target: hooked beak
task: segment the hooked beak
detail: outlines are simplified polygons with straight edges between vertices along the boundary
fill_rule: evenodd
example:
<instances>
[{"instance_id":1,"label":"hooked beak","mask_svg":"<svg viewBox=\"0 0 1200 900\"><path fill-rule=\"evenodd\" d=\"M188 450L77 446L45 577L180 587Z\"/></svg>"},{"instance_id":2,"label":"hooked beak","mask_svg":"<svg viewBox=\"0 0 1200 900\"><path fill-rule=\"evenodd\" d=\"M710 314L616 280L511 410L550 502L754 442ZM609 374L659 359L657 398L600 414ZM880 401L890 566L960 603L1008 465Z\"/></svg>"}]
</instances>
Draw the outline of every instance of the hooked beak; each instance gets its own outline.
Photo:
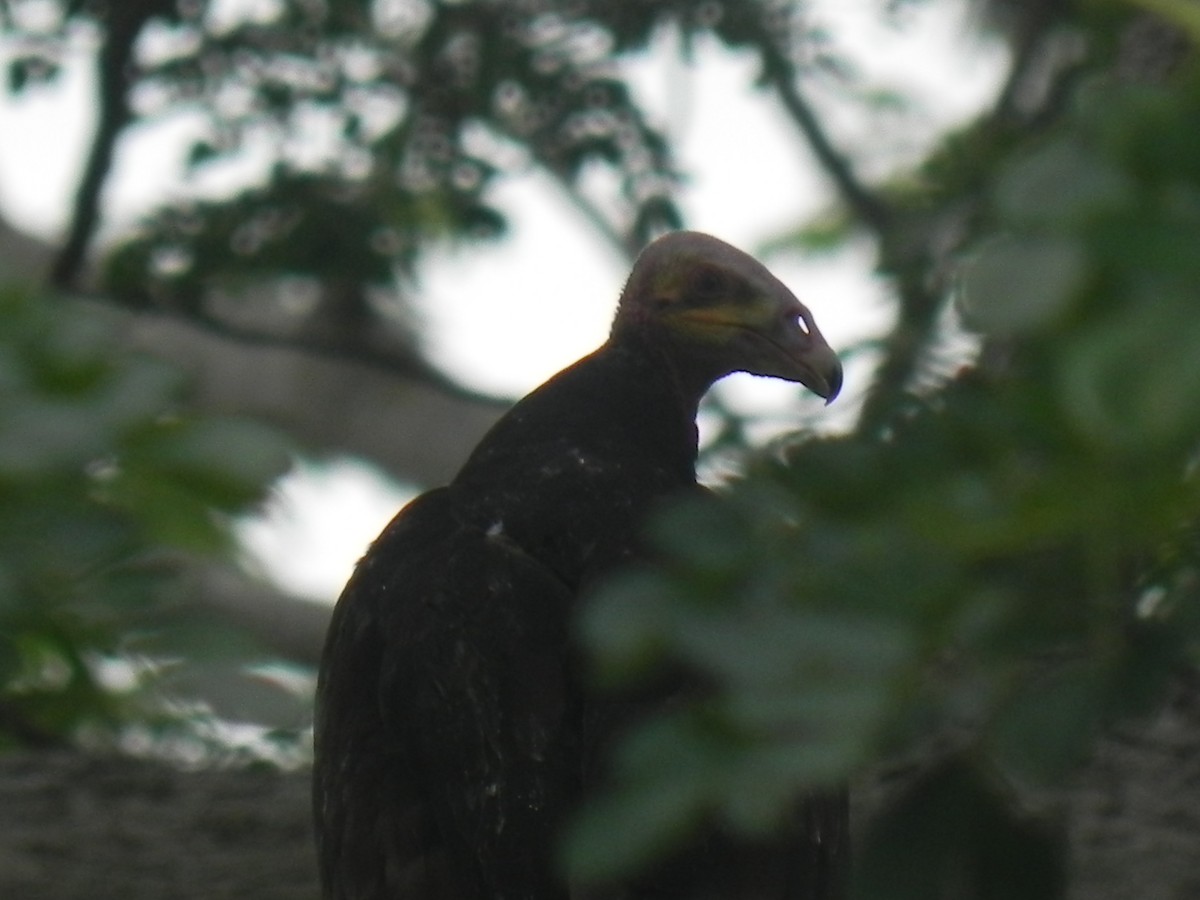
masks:
<instances>
[{"instance_id":1,"label":"hooked beak","mask_svg":"<svg viewBox=\"0 0 1200 900\"><path fill-rule=\"evenodd\" d=\"M818 329L809 310L793 299L771 326L747 332L753 345L748 356L751 362L744 370L752 374L778 378L799 383L824 399L827 405L836 398L842 388L843 374L841 362Z\"/></svg>"}]
</instances>

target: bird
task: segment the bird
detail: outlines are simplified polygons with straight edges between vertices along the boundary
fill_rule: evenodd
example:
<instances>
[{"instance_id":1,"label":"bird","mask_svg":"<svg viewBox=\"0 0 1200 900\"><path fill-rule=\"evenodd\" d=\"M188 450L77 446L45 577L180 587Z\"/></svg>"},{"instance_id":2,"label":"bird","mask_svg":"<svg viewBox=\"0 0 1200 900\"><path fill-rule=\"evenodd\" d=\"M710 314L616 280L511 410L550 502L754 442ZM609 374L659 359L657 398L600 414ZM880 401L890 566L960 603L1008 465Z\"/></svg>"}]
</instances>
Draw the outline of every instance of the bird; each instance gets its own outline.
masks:
<instances>
[{"instance_id":1,"label":"bird","mask_svg":"<svg viewBox=\"0 0 1200 900\"><path fill-rule=\"evenodd\" d=\"M334 609L319 669L314 719L313 803L321 885L325 900L567 900L589 896L563 879L556 854L564 824L603 777L604 759L625 721L587 679L573 624L588 593L616 570L647 555L642 527L653 510L669 499L697 491L698 405L714 382L736 371L795 382L831 403L842 386L842 366L805 305L760 262L713 235L675 230L652 241L638 256L621 293L607 341L517 402L485 435L450 483L420 495L401 510L360 558ZM722 838L723 852L705 848L693 865L669 865L603 897L818 897L818 893L763 892L761 886L715 894L719 873L697 888L697 873L735 859L739 844ZM827 835L805 848L773 844L744 850L760 882L770 853L789 871ZM810 806L800 828L845 832L844 796Z\"/></svg>"}]
</instances>

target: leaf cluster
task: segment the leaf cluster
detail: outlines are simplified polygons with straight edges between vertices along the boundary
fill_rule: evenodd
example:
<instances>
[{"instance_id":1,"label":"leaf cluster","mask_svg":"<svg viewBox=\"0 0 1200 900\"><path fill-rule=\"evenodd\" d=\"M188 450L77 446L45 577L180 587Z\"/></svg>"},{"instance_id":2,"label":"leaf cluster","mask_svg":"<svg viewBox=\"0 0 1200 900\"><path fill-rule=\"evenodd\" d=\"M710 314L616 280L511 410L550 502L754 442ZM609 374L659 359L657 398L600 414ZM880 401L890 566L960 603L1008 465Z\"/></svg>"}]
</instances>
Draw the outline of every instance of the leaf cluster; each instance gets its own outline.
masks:
<instances>
[{"instance_id":1,"label":"leaf cluster","mask_svg":"<svg viewBox=\"0 0 1200 900\"><path fill-rule=\"evenodd\" d=\"M386 10L373 3L323 4L283 2L254 17L221 23L196 3L192 13L161 20L146 41L132 97L150 118L189 105L207 117L207 133L194 147L190 160L199 174L253 153L269 158L268 175L229 204L188 201L167 207L121 250L109 274L115 291L135 291L147 279L160 303L174 293L194 299L198 284L251 270L379 284L410 273L420 248L434 239L483 239L502 233L505 218L487 197L497 175L535 165L574 191L597 169L616 179L618 207L612 227L631 247L680 220L669 195L676 179L666 142L647 122L612 64L612 54L644 41L661 12L643 3L621 12L543 0L523 3L470 2Z\"/></svg>"},{"instance_id":2,"label":"leaf cluster","mask_svg":"<svg viewBox=\"0 0 1200 900\"><path fill-rule=\"evenodd\" d=\"M801 6L780 0L749 3L679 0L666 3L535 0L420 4L280 2L244 10L210 2L2 0L0 21L17 49L10 65L9 90L22 91L54 77L82 24L101 38L98 63L104 103L92 168L105 166L119 134L132 125L185 115L203 124L188 159L198 187L165 202L106 256L103 284L121 303L165 309L227 332L277 338L332 324L351 336L337 352L377 350L362 334L400 331L401 351L409 351L402 289L422 250L434 241L487 239L503 233L506 222L491 189L504 176L534 167L556 181L589 222L630 255L658 232L682 225L674 194L680 180L667 139L647 118L620 67L621 56L646 47L665 27L677 31L686 50L699 36L711 36L730 49L754 51L762 61L764 82L791 80L802 65L834 71L838 65L816 29L805 29ZM80 190L72 239L54 268L60 286L76 281L105 176L98 169ZM286 323L274 322L260 299L274 289L288 295ZM202 184L238 183L235 198L215 198ZM383 287L391 294L388 305L369 296Z\"/></svg>"},{"instance_id":3,"label":"leaf cluster","mask_svg":"<svg viewBox=\"0 0 1200 900\"><path fill-rule=\"evenodd\" d=\"M593 601L583 627L601 681L619 686L664 669L689 671L705 689L632 735L616 760L617 789L584 812L570 847L570 865L584 879L635 868L706 822L752 833L774 827L806 792L921 758L923 770L868 830L856 854L856 892L864 897L968 896L1059 897L1066 879L1061 831L1030 818L1030 799L1066 782L1110 724L1154 710L1174 676L1195 665L1200 639L1200 488L1194 472L1200 424L1195 307L1200 288L1200 76L1190 69L1169 84L1150 86L1107 78L1083 82L1059 124L1011 150L988 181L983 232L966 254L953 297L984 340L984 364L904 402L885 426L778 447L729 490L665 512L652 530L660 561L609 584Z\"/></svg>"},{"instance_id":4,"label":"leaf cluster","mask_svg":"<svg viewBox=\"0 0 1200 900\"><path fill-rule=\"evenodd\" d=\"M173 599L180 554L218 555L232 549L227 518L261 499L268 484L291 464L286 445L277 434L256 423L239 419L195 416L187 411L182 375L161 361L125 350L111 311L56 300L23 289L6 288L0 295L0 594L0 742L35 743L113 732L144 698L145 668L195 648L198 630L179 617L185 606Z\"/></svg>"}]
</instances>

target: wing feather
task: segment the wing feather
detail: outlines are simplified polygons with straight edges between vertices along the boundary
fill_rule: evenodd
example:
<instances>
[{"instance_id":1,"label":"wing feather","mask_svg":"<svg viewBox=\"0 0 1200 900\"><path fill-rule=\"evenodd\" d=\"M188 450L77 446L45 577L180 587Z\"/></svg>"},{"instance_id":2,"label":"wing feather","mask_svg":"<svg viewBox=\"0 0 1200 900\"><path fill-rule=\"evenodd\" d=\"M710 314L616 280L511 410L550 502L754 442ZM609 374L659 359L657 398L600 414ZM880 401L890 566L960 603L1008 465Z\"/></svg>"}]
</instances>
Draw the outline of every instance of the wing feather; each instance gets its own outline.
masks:
<instances>
[{"instance_id":1,"label":"wing feather","mask_svg":"<svg viewBox=\"0 0 1200 900\"><path fill-rule=\"evenodd\" d=\"M578 710L573 708L567 627L573 590L504 534L501 525L473 524L456 503L452 488L425 494L403 511L368 551L339 601L330 630L318 693L314 802L326 895L338 898L464 898L509 895L566 896L553 874L554 833L579 793Z\"/></svg>"}]
</instances>

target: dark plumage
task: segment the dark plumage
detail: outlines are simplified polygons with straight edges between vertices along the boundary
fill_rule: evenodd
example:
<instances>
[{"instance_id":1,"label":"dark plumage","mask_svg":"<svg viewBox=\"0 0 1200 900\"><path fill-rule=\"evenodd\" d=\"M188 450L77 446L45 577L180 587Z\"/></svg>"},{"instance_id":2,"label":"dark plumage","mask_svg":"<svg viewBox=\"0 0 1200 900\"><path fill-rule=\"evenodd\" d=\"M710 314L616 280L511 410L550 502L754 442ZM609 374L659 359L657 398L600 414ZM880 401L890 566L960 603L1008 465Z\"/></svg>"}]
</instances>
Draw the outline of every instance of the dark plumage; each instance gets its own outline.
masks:
<instances>
[{"instance_id":1,"label":"dark plumage","mask_svg":"<svg viewBox=\"0 0 1200 900\"><path fill-rule=\"evenodd\" d=\"M661 238L642 252L627 282L608 342L518 402L485 436L451 484L418 497L395 518L360 561L337 606L327 640L316 698L314 801L323 891L327 898L567 898L553 861L558 828L596 777L620 705L589 696L580 682L569 630L581 592L638 552L638 529L650 509L665 497L696 489L696 406L712 382L735 370L798 381L830 401L841 387L841 367L803 305L757 261L713 237L681 231ZM842 799L832 798L799 813L813 820L773 844L749 847L712 837L699 860L630 887L627 896L825 897L814 888L846 828ZM756 886L719 885L752 868ZM699 873L702 889L685 885ZM804 834L822 828L821 842Z\"/></svg>"}]
</instances>

